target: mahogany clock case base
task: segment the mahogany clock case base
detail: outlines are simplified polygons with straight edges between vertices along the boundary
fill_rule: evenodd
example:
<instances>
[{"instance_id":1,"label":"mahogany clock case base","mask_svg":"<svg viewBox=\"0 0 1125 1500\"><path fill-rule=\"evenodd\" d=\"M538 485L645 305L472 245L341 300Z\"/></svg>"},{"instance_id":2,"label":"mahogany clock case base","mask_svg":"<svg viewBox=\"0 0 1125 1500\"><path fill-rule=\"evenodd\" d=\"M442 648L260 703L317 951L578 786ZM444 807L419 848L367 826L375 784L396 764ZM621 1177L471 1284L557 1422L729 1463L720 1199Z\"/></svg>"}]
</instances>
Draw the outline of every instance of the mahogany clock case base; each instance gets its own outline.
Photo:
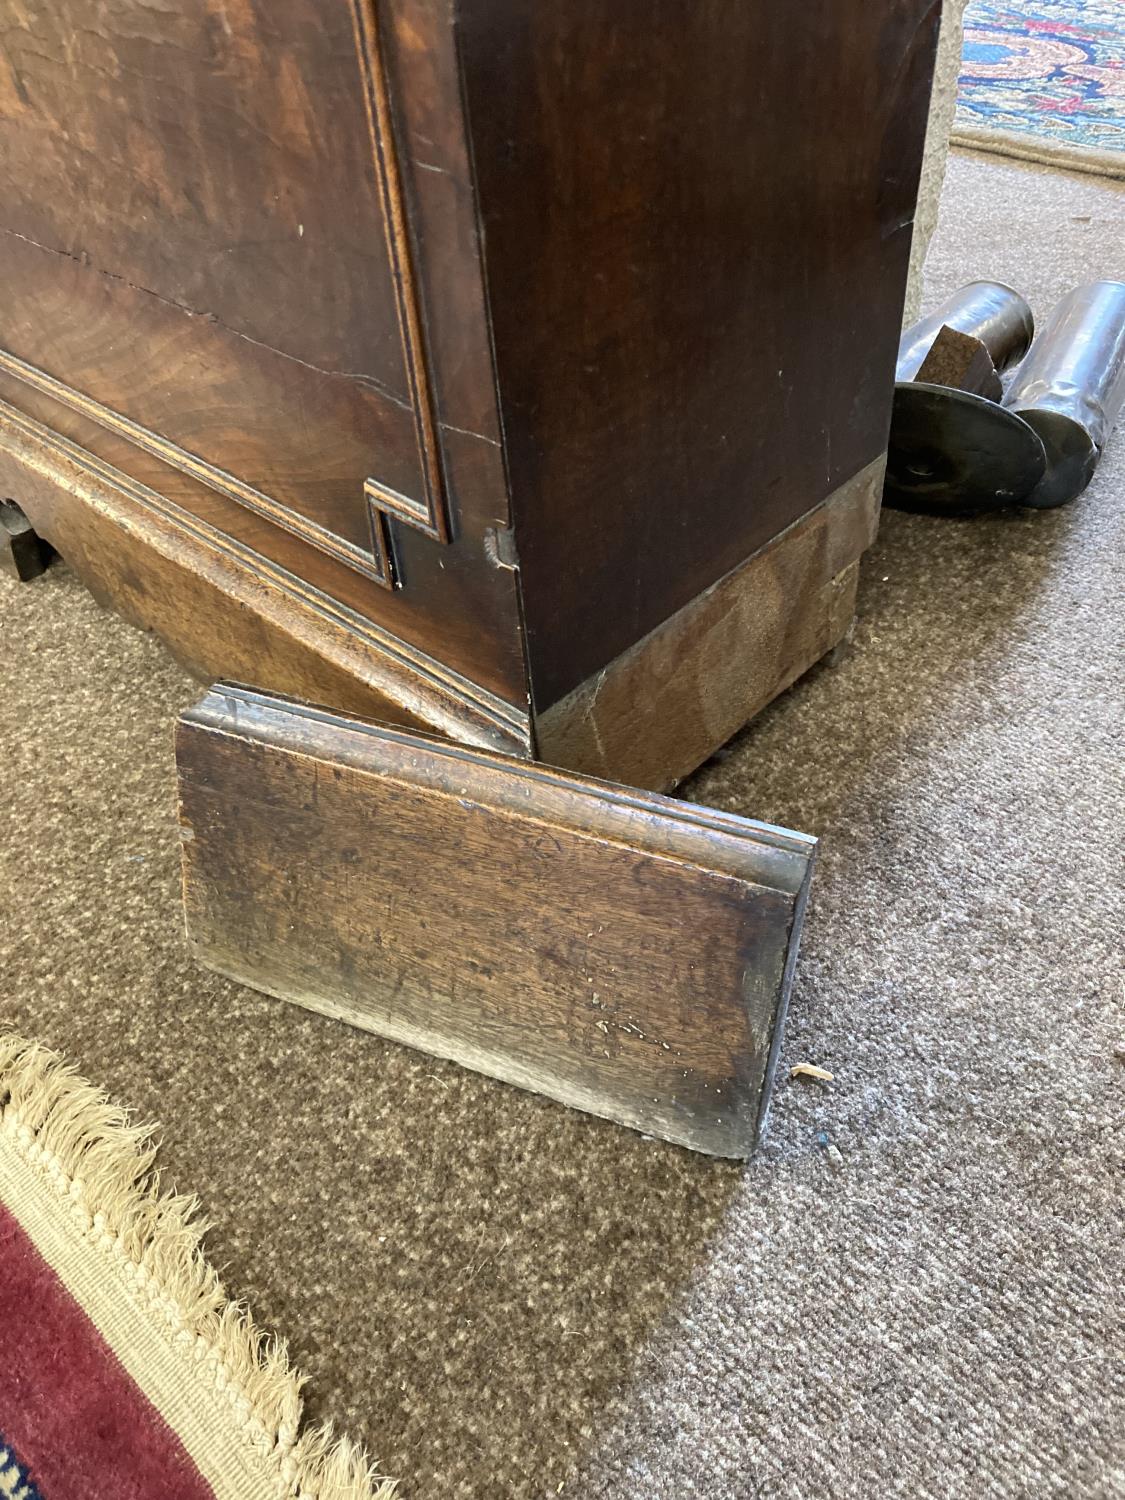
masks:
<instances>
[{"instance_id":1,"label":"mahogany clock case base","mask_svg":"<svg viewBox=\"0 0 1125 1500\"><path fill-rule=\"evenodd\" d=\"M651 788L675 783L829 647L847 626L857 560L869 538L886 441L939 14L938 0L804 0L796 48L791 13L773 0L276 0L217 9L208 1L0 0L6 63L0 74L0 279L0 488L106 601L159 632L196 670Z\"/></svg>"},{"instance_id":2,"label":"mahogany clock case base","mask_svg":"<svg viewBox=\"0 0 1125 1500\"><path fill-rule=\"evenodd\" d=\"M100 601L161 636L181 661L205 681L225 678L619 782L660 791L673 787L844 637L853 617L859 558L875 536L884 463L880 458L545 713L521 711L359 615L153 488L150 461L136 477L9 405L0 402L0 482L18 501L37 534L62 554Z\"/></svg>"}]
</instances>

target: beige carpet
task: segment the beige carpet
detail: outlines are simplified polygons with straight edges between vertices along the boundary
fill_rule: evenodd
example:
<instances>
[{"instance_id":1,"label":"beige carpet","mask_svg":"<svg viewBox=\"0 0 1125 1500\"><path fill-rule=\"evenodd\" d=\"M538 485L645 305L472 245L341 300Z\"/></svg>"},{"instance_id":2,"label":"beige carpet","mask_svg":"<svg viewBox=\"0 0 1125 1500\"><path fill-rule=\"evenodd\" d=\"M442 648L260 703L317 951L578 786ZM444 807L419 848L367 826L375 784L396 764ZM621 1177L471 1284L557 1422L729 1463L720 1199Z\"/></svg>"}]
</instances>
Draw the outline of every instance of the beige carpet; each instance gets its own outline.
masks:
<instances>
[{"instance_id":1,"label":"beige carpet","mask_svg":"<svg viewBox=\"0 0 1125 1500\"><path fill-rule=\"evenodd\" d=\"M181 949L172 795L171 717L196 691L156 644L100 612L63 569L30 586L2 585L6 672L0 722L2 1015L165 1128L163 1161L174 1182L199 1192L212 1219L211 1256L312 1375L309 1406L365 1437L411 1498L575 1495L584 1499L1125 1496L1125 1099L1122 868L1122 558L1125 553L1125 442L1121 434L1089 493L1066 511L961 523L890 514L865 570L855 647L840 667L815 671L694 782L697 797L822 834L823 849L783 1059L829 1066L835 1084L780 1083L767 1148L745 1169L701 1159L242 990L196 970ZM1119 256L1125 195L1113 183L955 156L930 267L935 295L981 273L1014 280L1042 314L1076 279L1125 270Z\"/></svg>"}]
</instances>

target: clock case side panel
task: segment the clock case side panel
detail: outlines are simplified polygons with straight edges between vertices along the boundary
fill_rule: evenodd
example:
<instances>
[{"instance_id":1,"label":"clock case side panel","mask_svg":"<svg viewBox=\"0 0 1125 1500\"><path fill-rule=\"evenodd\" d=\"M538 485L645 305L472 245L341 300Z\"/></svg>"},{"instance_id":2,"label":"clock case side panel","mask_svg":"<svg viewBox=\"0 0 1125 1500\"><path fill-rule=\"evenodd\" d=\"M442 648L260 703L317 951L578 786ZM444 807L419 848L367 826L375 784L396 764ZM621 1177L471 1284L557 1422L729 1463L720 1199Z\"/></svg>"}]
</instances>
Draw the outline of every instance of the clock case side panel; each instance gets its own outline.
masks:
<instances>
[{"instance_id":1,"label":"clock case side panel","mask_svg":"<svg viewBox=\"0 0 1125 1500\"><path fill-rule=\"evenodd\" d=\"M602 673L819 509L852 494L854 550L839 571L851 570L871 535L867 479L884 454L940 6L933 0L811 0L796 28L788 10L768 2L567 0L536 7L505 0L460 0L459 48L485 255L485 268L535 715L540 724L593 693ZM567 756L558 735L543 732L541 753ZM748 635L743 666L762 675ZM821 631L808 650L834 644Z\"/></svg>"}]
</instances>

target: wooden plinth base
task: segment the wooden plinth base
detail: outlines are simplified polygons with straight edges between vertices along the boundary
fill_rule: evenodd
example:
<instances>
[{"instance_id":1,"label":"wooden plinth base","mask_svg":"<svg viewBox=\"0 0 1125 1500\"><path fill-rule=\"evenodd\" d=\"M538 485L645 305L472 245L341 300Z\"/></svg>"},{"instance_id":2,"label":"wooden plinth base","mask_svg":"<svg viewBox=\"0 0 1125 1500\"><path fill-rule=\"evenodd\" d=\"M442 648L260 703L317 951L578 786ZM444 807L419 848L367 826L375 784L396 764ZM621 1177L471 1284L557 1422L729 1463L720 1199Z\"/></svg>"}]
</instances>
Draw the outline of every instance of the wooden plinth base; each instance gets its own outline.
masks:
<instances>
[{"instance_id":1,"label":"wooden plinth base","mask_svg":"<svg viewBox=\"0 0 1125 1500\"><path fill-rule=\"evenodd\" d=\"M17 499L35 531L61 553L101 601L161 636L184 663L206 679L231 678L351 712L641 787L666 790L677 783L838 642L852 619L858 560L874 536L884 464L880 458L561 701L549 706L504 701L187 512L175 502L0 400L0 482Z\"/></svg>"},{"instance_id":2,"label":"wooden plinth base","mask_svg":"<svg viewBox=\"0 0 1125 1500\"><path fill-rule=\"evenodd\" d=\"M860 557L875 538L885 465L881 457L737 568L536 720L536 750L545 762L639 786L668 791L843 639L853 620Z\"/></svg>"},{"instance_id":3,"label":"wooden plinth base","mask_svg":"<svg viewBox=\"0 0 1125 1500\"><path fill-rule=\"evenodd\" d=\"M815 840L749 820L222 685L181 717L178 741L186 914L190 941L202 961L246 984L699 1151L738 1158L751 1152L762 1129L811 871Z\"/></svg>"}]
</instances>

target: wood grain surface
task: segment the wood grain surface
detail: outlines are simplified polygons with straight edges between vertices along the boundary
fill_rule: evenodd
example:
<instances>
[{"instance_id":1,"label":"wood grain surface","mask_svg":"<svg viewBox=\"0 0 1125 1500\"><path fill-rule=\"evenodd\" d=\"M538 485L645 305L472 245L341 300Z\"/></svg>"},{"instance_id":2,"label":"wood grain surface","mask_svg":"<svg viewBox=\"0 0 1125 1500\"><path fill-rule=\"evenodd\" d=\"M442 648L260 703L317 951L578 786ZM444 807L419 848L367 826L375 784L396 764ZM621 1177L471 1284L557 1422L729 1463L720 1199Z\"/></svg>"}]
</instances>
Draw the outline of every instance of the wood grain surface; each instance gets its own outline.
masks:
<instances>
[{"instance_id":1,"label":"wood grain surface","mask_svg":"<svg viewBox=\"0 0 1125 1500\"><path fill-rule=\"evenodd\" d=\"M462 128L450 4L439 0L388 7L365 0L281 0L275 5L187 0L172 11L149 0L111 0L93 11L81 0L0 0L5 65L0 71L0 272L8 288L0 360L7 398L22 413L55 426L58 407L102 430L94 449L133 477L153 453L269 525L256 533L264 555L351 608L517 705L527 703L516 578L489 562L485 538L510 524L466 142ZM335 587L322 558L357 576Z\"/></svg>"},{"instance_id":2,"label":"wood grain surface","mask_svg":"<svg viewBox=\"0 0 1125 1500\"><path fill-rule=\"evenodd\" d=\"M243 982L639 1129L713 1154L742 1157L754 1148L762 1126L816 841L726 814L360 721L222 684L181 718L177 740L188 933L203 962Z\"/></svg>"},{"instance_id":3,"label":"wood grain surface","mask_svg":"<svg viewBox=\"0 0 1125 1500\"><path fill-rule=\"evenodd\" d=\"M859 559L876 535L885 462L880 458L818 507L535 720L536 753L548 763L657 790L669 790L844 638L853 621Z\"/></svg>"},{"instance_id":4,"label":"wood grain surface","mask_svg":"<svg viewBox=\"0 0 1125 1500\"><path fill-rule=\"evenodd\" d=\"M940 8L940 0L802 0L799 10L775 0L476 0L461 7L460 29L469 132L472 140L535 705L542 713L879 457L885 446Z\"/></svg>"}]
</instances>

